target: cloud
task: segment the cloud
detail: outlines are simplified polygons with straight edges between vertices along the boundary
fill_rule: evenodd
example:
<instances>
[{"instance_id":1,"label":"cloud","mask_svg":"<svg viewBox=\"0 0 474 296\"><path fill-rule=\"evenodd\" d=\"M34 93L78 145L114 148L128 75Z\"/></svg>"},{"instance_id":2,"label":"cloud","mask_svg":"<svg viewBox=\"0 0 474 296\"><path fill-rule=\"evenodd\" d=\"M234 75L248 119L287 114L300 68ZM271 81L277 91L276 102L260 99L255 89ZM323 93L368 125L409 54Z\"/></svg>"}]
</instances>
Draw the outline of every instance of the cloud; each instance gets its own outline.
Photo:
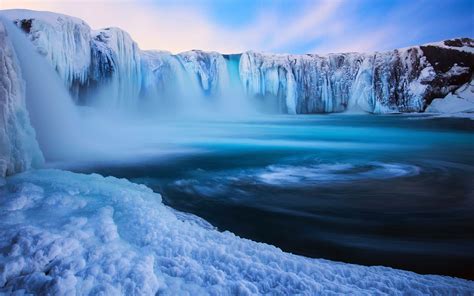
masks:
<instances>
[{"instance_id":1,"label":"cloud","mask_svg":"<svg viewBox=\"0 0 474 296\"><path fill-rule=\"evenodd\" d=\"M129 32L142 49L161 49L178 52L194 49L213 50L226 53L241 52L250 49L254 50L277 51L281 48L300 42L311 40L321 35L328 26L324 23L331 18L343 2L327 0L318 2L307 8L301 13L289 17L275 10L263 10L256 14L255 18L248 23L237 27L228 27L215 21L199 6L188 3L179 5L168 4L164 5L146 1L113 1L109 0L95 1L38 1L32 0L22 1L3 0L1 9L22 8L53 11L75 16L83 19L94 29L113 26L119 27Z\"/></svg>"},{"instance_id":2,"label":"cloud","mask_svg":"<svg viewBox=\"0 0 474 296\"><path fill-rule=\"evenodd\" d=\"M77 0L0 0L0 8L23 8L53 11L75 16L84 19L94 29L112 26L119 27L127 31L142 49L159 49L171 51L175 53L195 49L233 53L251 50L275 52L312 53L321 53L347 51L364 51L383 50L437 40L425 40L436 36L436 28L455 28L452 22L453 18L432 17L442 12L437 1L394 2L358 0L306 0L294 1L286 0L271 2L262 1L259 5L248 7L245 2L234 2L243 7L243 11L235 12L246 21L234 24L221 17L217 17L210 12L218 2L204 0L192 2L186 0L171 2L164 0L149 1ZM232 5L221 5L218 9L231 9ZM457 6L445 2L446 10ZM468 21L457 21L455 25L470 24ZM452 0L460 3L465 0ZM443 37L448 37L446 31Z\"/></svg>"},{"instance_id":3,"label":"cloud","mask_svg":"<svg viewBox=\"0 0 474 296\"><path fill-rule=\"evenodd\" d=\"M278 32L278 37L273 42L271 46L272 48L276 48L280 46L284 46L290 43L312 40L316 38L330 33L334 28L338 29L337 25L340 23L334 18L343 3L343 1L338 0L328 0L317 2L310 7L304 9L304 12L296 16L289 22L288 26L281 26ZM331 20L331 24L327 23Z\"/></svg>"}]
</instances>

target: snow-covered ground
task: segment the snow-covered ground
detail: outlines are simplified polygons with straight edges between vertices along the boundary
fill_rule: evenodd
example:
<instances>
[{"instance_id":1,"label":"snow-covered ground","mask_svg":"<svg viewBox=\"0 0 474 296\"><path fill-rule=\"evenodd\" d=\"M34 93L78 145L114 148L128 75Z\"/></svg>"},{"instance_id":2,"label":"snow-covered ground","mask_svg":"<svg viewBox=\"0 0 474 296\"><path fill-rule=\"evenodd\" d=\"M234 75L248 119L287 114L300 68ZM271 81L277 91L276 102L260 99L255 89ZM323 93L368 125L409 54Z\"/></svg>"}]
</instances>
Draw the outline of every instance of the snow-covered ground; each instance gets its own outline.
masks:
<instances>
[{"instance_id":1,"label":"snow-covered ground","mask_svg":"<svg viewBox=\"0 0 474 296\"><path fill-rule=\"evenodd\" d=\"M145 186L131 183L126 180L96 175L85 175L56 170L35 170L9 177L0 190L0 293L68 294L151 295L158 293L166 295L228 295L270 294L275 295L355 294L428 295L473 295L474 282L455 278L420 274L383 267L367 267L302 257L283 252L276 247L240 238L228 232L220 232L198 217L176 212L162 204L160 196Z\"/></svg>"},{"instance_id":2,"label":"snow-covered ground","mask_svg":"<svg viewBox=\"0 0 474 296\"><path fill-rule=\"evenodd\" d=\"M454 92L447 95L446 97L433 100L426 110L427 113L433 113L437 114L441 116L458 117L465 117L474 118L474 81L470 80L472 81L462 86Z\"/></svg>"}]
</instances>

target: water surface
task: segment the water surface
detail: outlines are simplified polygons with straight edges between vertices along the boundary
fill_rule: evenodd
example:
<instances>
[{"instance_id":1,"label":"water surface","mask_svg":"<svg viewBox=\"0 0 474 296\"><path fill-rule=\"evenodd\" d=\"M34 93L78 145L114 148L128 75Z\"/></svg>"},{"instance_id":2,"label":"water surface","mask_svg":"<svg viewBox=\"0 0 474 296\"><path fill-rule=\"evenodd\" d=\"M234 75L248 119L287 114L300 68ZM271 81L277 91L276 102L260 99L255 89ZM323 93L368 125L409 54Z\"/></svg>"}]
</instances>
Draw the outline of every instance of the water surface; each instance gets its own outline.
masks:
<instances>
[{"instance_id":1,"label":"water surface","mask_svg":"<svg viewBox=\"0 0 474 296\"><path fill-rule=\"evenodd\" d=\"M195 214L205 219L222 231L228 230L242 237L275 245L286 251L307 256L367 265L383 265L420 272L474 278L474 136L474 122L466 119L427 118L408 116L332 115L276 116L257 120L180 122L167 123L174 131L160 140L168 151L180 151L162 156L158 146L147 147L148 151L157 151L144 158L75 169L84 172L93 172L127 178L134 182L142 183L161 193L166 204L176 209Z\"/></svg>"}]
</instances>

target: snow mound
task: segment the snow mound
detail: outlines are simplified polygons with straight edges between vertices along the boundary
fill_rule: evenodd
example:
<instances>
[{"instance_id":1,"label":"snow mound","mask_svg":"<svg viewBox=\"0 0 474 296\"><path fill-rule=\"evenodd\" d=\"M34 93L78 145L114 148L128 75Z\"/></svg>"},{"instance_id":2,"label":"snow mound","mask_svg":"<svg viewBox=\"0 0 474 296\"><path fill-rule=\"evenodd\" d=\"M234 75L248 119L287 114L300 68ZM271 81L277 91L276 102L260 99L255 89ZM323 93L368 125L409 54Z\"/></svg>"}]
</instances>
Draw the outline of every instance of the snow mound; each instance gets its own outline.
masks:
<instances>
[{"instance_id":1,"label":"snow mound","mask_svg":"<svg viewBox=\"0 0 474 296\"><path fill-rule=\"evenodd\" d=\"M96 175L84 175L56 170L37 170L20 174L7 179L7 183L0 190L0 293L68 294L149 295L175 295L282 294L286 295L345 294L436 294L467 295L474 290L474 282L450 277L423 275L382 267L366 267L301 257L283 252L276 247L239 238L228 232L219 232L200 220L184 215L179 215L161 203L161 197L145 186L131 183L126 180Z\"/></svg>"},{"instance_id":2,"label":"snow mound","mask_svg":"<svg viewBox=\"0 0 474 296\"><path fill-rule=\"evenodd\" d=\"M431 113L451 114L464 113L474 113L474 81L473 81L462 86L454 92L449 94L443 98L434 99L431 104L427 107L426 112Z\"/></svg>"}]
</instances>

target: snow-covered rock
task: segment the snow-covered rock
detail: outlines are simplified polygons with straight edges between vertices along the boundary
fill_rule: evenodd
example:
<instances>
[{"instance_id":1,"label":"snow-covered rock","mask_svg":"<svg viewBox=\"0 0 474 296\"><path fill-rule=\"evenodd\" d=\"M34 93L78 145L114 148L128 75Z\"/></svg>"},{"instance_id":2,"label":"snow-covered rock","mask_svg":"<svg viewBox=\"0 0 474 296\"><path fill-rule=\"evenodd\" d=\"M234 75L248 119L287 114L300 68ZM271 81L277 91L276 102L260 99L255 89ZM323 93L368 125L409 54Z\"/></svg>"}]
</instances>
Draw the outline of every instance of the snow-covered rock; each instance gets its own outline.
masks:
<instances>
[{"instance_id":1,"label":"snow-covered rock","mask_svg":"<svg viewBox=\"0 0 474 296\"><path fill-rule=\"evenodd\" d=\"M135 99L140 95L141 79L141 68L140 51L137 45L126 32L118 28L110 28L94 31L83 21L76 18L56 13L16 9L2 11L1 15L11 20L26 33L35 46L38 52L47 58L50 63L60 76L77 102L83 104L92 103L84 99L99 88L104 87L108 98L107 105L128 107L132 104L136 104Z\"/></svg>"},{"instance_id":2,"label":"snow-covered rock","mask_svg":"<svg viewBox=\"0 0 474 296\"><path fill-rule=\"evenodd\" d=\"M284 107L288 113L316 113L339 112L349 110L361 110L374 113L409 112L421 112L431 100L434 94L443 94L459 86L459 82L466 82L474 70L472 62L474 55L458 51L457 49L429 46L423 46L370 54L360 53L331 54L324 56L312 55L281 55L247 52L242 55L240 65L240 74L244 89L251 96L269 97L273 100L278 100L277 104ZM450 65L449 69L439 66L439 63L446 63ZM446 61L446 56L455 56L452 61ZM429 51L429 56L424 52Z\"/></svg>"},{"instance_id":3,"label":"snow-covered rock","mask_svg":"<svg viewBox=\"0 0 474 296\"><path fill-rule=\"evenodd\" d=\"M78 84L84 84L88 78L91 59L90 41L91 39L91 28L83 21L77 18L61 14L43 11L19 10L5 10L1 12L2 15L12 20L26 33L37 49L39 53L46 57L59 74L67 86L71 88Z\"/></svg>"},{"instance_id":4,"label":"snow-covered rock","mask_svg":"<svg viewBox=\"0 0 474 296\"><path fill-rule=\"evenodd\" d=\"M14 50L2 21L0 18L0 178L9 175L23 171L33 166L41 164L43 158L36 139L34 130L31 126L28 112L26 108L24 83L18 61Z\"/></svg>"},{"instance_id":5,"label":"snow-covered rock","mask_svg":"<svg viewBox=\"0 0 474 296\"><path fill-rule=\"evenodd\" d=\"M383 267L367 267L302 257L283 252L276 247L240 238L228 232L219 232L200 220L186 215L181 215L162 204L160 196L147 187L111 177L104 178L98 175L84 175L54 170L28 171L7 179L7 184L0 188L0 291L9 294L15 292L37 294L174 295L251 295L259 294L288 295L348 294L359 295L389 294L394 295L469 295L474 290L474 282L442 276L424 275Z\"/></svg>"},{"instance_id":6,"label":"snow-covered rock","mask_svg":"<svg viewBox=\"0 0 474 296\"><path fill-rule=\"evenodd\" d=\"M426 112L433 113L449 114L460 113L473 113L474 117L474 80L471 80L470 82L462 86L458 89L452 93L443 98L434 99L431 103L426 110Z\"/></svg>"}]
</instances>

